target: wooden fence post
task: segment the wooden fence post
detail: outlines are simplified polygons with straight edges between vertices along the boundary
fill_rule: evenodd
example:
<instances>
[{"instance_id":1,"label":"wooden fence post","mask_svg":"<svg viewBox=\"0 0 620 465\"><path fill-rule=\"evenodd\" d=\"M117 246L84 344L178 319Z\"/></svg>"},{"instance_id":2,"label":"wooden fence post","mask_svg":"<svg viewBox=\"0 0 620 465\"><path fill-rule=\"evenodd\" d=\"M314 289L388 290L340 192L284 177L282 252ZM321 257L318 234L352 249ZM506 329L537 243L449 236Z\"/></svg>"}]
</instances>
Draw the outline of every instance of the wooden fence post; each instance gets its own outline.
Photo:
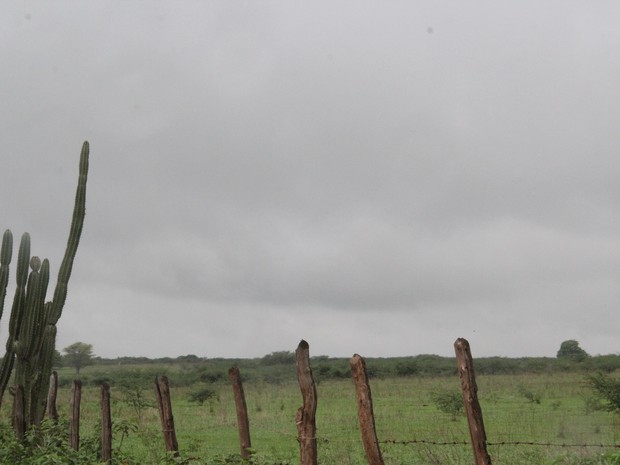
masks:
<instances>
[{"instance_id":1,"label":"wooden fence post","mask_svg":"<svg viewBox=\"0 0 620 465\"><path fill-rule=\"evenodd\" d=\"M175 457L179 455L178 448L171 403L168 379L166 376L162 376L161 380L157 378L155 380L154 386L162 427L166 451L173 452Z\"/></svg>"},{"instance_id":2,"label":"wooden fence post","mask_svg":"<svg viewBox=\"0 0 620 465\"><path fill-rule=\"evenodd\" d=\"M24 399L25 393L23 385L18 385L15 391L13 405L13 424L16 437L19 441L23 441L25 437L26 428L25 409L25 404Z\"/></svg>"},{"instance_id":3,"label":"wooden fence post","mask_svg":"<svg viewBox=\"0 0 620 465\"><path fill-rule=\"evenodd\" d=\"M72 449L79 450L79 442L80 434L79 430L80 416L81 390L82 384L80 380L74 380L72 385L70 407L71 411L70 422L70 444Z\"/></svg>"},{"instance_id":4,"label":"wooden fence post","mask_svg":"<svg viewBox=\"0 0 620 465\"><path fill-rule=\"evenodd\" d=\"M238 367L231 367L228 372L232 385L236 408L237 422L239 434L241 457L246 460L250 458L251 439L250 438L249 420L247 410L247 406L240 374Z\"/></svg>"},{"instance_id":5,"label":"wooden fence post","mask_svg":"<svg viewBox=\"0 0 620 465\"><path fill-rule=\"evenodd\" d=\"M57 402L58 376L57 372L53 371L50 376L50 380L47 399L46 407L48 418L55 423L57 423L59 418L56 402Z\"/></svg>"},{"instance_id":6,"label":"wooden fence post","mask_svg":"<svg viewBox=\"0 0 620 465\"><path fill-rule=\"evenodd\" d=\"M456 356L458 372L460 379L463 396L464 404L467 416L474 456L476 465L491 465L491 459L487 451L487 442L483 419L482 411L477 396L477 387L476 383L472 357L468 341L462 338L460 338L455 341L454 345Z\"/></svg>"},{"instance_id":7,"label":"wooden fence post","mask_svg":"<svg viewBox=\"0 0 620 465\"><path fill-rule=\"evenodd\" d=\"M110 463L112 458L112 426L110 404L110 385L104 382L101 386L101 416L102 420L101 441L101 461L105 463Z\"/></svg>"},{"instance_id":8,"label":"wooden fence post","mask_svg":"<svg viewBox=\"0 0 620 465\"><path fill-rule=\"evenodd\" d=\"M378 441L375 425L371 393L364 359L360 355L356 354L350 359L350 364L353 380L355 384L358 410L358 415L360 428L364 450L369 465L384 465L384 463Z\"/></svg>"},{"instance_id":9,"label":"wooden fence post","mask_svg":"<svg viewBox=\"0 0 620 465\"><path fill-rule=\"evenodd\" d=\"M316 424L315 420L317 405L316 387L313 378L309 360L309 346L307 342L302 340L299 344L296 350L296 364L297 376L300 387L303 400L303 405L298 410L296 416L296 422L298 434L298 440L300 448L301 465L317 465L317 453Z\"/></svg>"}]
</instances>

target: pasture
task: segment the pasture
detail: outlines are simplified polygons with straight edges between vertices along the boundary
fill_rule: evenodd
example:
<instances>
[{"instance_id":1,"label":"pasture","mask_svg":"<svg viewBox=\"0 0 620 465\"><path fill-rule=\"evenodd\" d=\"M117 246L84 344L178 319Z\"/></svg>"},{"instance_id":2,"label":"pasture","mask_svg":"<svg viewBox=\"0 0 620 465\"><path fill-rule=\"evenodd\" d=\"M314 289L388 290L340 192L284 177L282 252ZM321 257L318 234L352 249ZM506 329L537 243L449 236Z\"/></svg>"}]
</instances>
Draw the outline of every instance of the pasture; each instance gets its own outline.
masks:
<instances>
[{"instance_id":1,"label":"pasture","mask_svg":"<svg viewBox=\"0 0 620 465\"><path fill-rule=\"evenodd\" d=\"M240 463L235 408L230 382L216 375L191 377L196 366L179 364L150 365L94 366L83 369L81 376L86 380L82 401L81 428L83 442L96 441L99 418L99 391L96 381L105 378L112 381L112 419L115 425L114 450L118 463L145 464L166 463L160 422L155 405L152 385L153 373L167 374L171 382L172 404L181 458L169 463L207 464ZM599 465L620 463L620 455L614 445L620 444L620 419L618 415L604 410L580 371L529 373L493 375L478 375L478 393L484 416L491 456L495 465ZM438 393L456 393L460 390L458 376L413 375L400 377L372 377L371 382L377 432L386 465L459 465L473 463L466 418L462 413L442 410L436 400ZM281 376L269 383L252 372L243 384L249 413L253 455L251 463L264 465L300 463L296 438L295 413L302 403L299 388L294 379L294 366L279 367L292 370L292 377ZM359 431L354 385L350 379L323 379L319 375L317 417L319 464L366 465ZM69 388L64 381L59 389L58 409L62 418L69 416ZM201 404L190 400L192 395L205 390L212 395ZM65 367L59 373L62 380L72 379L73 374ZM8 407L3 405L2 422L7 423ZM175 385L175 379L187 381Z\"/></svg>"}]
</instances>

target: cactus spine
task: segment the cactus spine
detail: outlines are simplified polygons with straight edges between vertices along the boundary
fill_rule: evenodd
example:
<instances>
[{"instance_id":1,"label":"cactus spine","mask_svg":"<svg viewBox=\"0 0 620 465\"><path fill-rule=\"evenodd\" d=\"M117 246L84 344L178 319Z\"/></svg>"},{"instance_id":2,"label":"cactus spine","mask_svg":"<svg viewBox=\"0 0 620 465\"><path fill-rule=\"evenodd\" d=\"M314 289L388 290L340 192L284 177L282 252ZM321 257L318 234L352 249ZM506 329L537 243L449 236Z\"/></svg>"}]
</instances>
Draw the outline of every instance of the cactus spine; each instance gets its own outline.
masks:
<instances>
[{"instance_id":1,"label":"cactus spine","mask_svg":"<svg viewBox=\"0 0 620 465\"><path fill-rule=\"evenodd\" d=\"M32 424L38 423L43 415L43 400L47 390L55 351L56 325L61 315L66 299L68 285L84 222L89 153L89 143L84 141L81 153L78 182L68 242L60 268L52 302L45 302L49 279L49 261L30 256L30 237L28 233L24 233L21 238L16 267L16 288L11 311L5 355L0 366L0 405L13 372L15 386L24 386L24 418L29 419ZM12 232L8 230L4 233L0 254L0 318L3 311L12 252Z\"/></svg>"}]
</instances>

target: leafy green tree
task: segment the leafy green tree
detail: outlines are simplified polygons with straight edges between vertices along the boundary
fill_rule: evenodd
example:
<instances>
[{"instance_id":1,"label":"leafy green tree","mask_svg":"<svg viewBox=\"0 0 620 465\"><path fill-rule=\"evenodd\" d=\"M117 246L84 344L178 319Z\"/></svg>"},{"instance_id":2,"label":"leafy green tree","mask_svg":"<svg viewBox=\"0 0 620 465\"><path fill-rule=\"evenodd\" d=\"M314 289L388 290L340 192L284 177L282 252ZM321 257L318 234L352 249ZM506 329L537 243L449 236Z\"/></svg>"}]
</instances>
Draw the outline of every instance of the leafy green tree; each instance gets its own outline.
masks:
<instances>
[{"instance_id":1,"label":"leafy green tree","mask_svg":"<svg viewBox=\"0 0 620 465\"><path fill-rule=\"evenodd\" d=\"M288 351L276 351L261 358L261 364L269 366L270 365L294 365L296 362L296 357L295 353Z\"/></svg>"},{"instance_id":2,"label":"leafy green tree","mask_svg":"<svg viewBox=\"0 0 620 465\"><path fill-rule=\"evenodd\" d=\"M62 356L60 352L58 350L54 350L54 353L52 361L52 367L54 368L58 368L62 366L63 362Z\"/></svg>"},{"instance_id":3,"label":"leafy green tree","mask_svg":"<svg viewBox=\"0 0 620 465\"><path fill-rule=\"evenodd\" d=\"M80 372L81 368L93 364L93 345L81 342L77 342L63 349L65 354L63 358L64 364L75 368L78 375Z\"/></svg>"},{"instance_id":4,"label":"leafy green tree","mask_svg":"<svg viewBox=\"0 0 620 465\"><path fill-rule=\"evenodd\" d=\"M611 377L601 373L597 373L597 374L586 377L587 382L606 403L607 410L620 413L620 380Z\"/></svg>"},{"instance_id":5,"label":"leafy green tree","mask_svg":"<svg viewBox=\"0 0 620 465\"><path fill-rule=\"evenodd\" d=\"M584 360L589 357L586 351L581 348L578 341L574 340L567 340L562 342L560 348L557 353L557 358L569 359L571 360L580 361Z\"/></svg>"}]
</instances>

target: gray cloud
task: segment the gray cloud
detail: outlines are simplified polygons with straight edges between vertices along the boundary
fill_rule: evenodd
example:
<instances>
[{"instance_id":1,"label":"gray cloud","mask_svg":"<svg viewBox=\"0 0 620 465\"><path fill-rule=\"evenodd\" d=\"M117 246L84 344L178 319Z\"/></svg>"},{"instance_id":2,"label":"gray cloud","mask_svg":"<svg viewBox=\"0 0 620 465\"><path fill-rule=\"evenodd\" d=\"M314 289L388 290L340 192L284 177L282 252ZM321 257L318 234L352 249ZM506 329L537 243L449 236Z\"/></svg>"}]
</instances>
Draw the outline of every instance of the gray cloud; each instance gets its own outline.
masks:
<instances>
[{"instance_id":1,"label":"gray cloud","mask_svg":"<svg viewBox=\"0 0 620 465\"><path fill-rule=\"evenodd\" d=\"M60 329L60 345L87 339L101 356L154 355L259 356L274 350L292 349L304 337L319 354L399 355L430 352L450 354L455 337L467 336L479 355L554 355L562 340L575 337L592 353L616 352L614 311L618 304L619 204L616 130L620 101L616 88L620 72L614 52L620 40L616 26L617 4L527 3L516 5L394 2L389 5L355 2L296 4L269 2L185 3L181 9L163 2L95 3L64 2L53 8L34 3L12 3L2 20L0 53L5 71L0 79L5 95L0 120L3 160L0 181L4 227L32 233L34 252L50 258L53 272L59 266L67 233L80 143L89 138L92 149L86 224Z\"/></svg>"}]
</instances>

